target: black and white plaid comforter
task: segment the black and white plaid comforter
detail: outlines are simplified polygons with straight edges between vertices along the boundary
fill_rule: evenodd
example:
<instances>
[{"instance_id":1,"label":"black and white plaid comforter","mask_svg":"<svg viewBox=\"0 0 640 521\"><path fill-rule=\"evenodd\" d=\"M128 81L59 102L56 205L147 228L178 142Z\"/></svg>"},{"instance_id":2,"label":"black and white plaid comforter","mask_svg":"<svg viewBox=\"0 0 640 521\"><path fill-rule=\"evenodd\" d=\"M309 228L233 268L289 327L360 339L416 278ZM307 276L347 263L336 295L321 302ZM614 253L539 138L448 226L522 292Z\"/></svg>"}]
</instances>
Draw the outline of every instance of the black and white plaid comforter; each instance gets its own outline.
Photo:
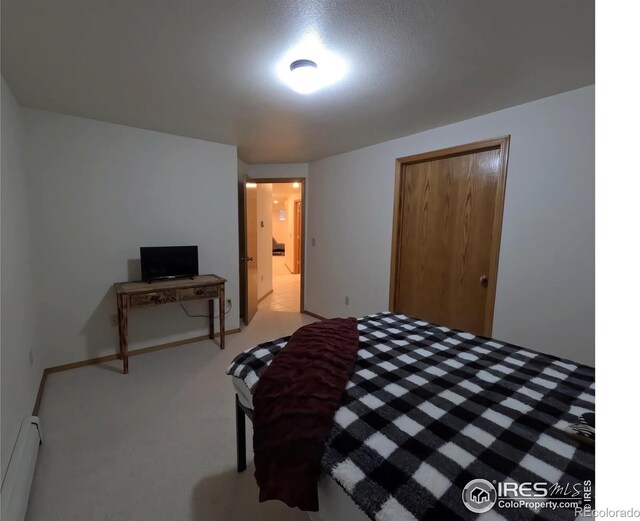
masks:
<instances>
[{"instance_id":1,"label":"black and white plaid comforter","mask_svg":"<svg viewBox=\"0 0 640 521\"><path fill-rule=\"evenodd\" d=\"M397 521L474 519L479 516L466 509L461 499L462 490L471 479L483 478L494 483L508 481L520 483L545 481L565 486L594 480L594 451L568 437L565 428L583 413L594 410L594 368L500 342L390 313L380 313L359 319L360 345L356 367L337 410L323 459L323 468L371 519ZM226 372L242 379L252 392L261 372L286 343L287 337L255 347L239 355ZM575 519L573 509L502 509L497 506L479 517L488 519Z\"/></svg>"}]
</instances>

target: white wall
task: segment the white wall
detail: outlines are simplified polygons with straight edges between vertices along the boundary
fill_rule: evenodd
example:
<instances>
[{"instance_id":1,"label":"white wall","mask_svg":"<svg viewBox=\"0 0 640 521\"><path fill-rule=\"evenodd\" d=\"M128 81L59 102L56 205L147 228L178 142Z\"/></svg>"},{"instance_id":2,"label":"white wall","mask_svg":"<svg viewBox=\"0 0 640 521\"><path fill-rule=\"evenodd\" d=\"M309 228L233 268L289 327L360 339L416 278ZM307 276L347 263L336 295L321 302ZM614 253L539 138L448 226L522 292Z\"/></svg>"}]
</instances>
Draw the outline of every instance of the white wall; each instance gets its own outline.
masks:
<instances>
[{"instance_id":1,"label":"white wall","mask_svg":"<svg viewBox=\"0 0 640 521\"><path fill-rule=\"evenodd\" d=\"M258 237L257 254L258 298L259 300L273 289L273 283L272 238L273 234L272 211L273 204L272 197L272 183L259 183L257 189L257 232Z\"/></svg>"},{"instance_id":2,"label":"white wall","mask_svg":"<svg viewBox=\"0 0 640 521\"><path fill-rule=\"evenodd\" d=\"M395 160L400 157L509 134L511 139L493 334L495 338L592 364L594 358L594 85L476 118L314 162L309 165L309 197L308 201L306 309L324 316L356 316L388 309L388 301ZM344 304L344 296L350 296L350 306Z\"/></svg>"},{"instance_id":3,"label":"white wall","mask_svg":"<svg viewBox=\"0 0 640 521\"><path fill-rule=\"evenodd\" d=\"M36 223L34 241L40 292L39 335L48 354L47 367L114 353L117 346L117 328L110 325L110 316L116 313L113 282L139 279L139 247L157 245L199 245L200 273L215 273L227 279L226 296L232 299L233 309L227 317L227 329L238 328L238 301L237 152L235 147L41 111L25 109L33 216ZM186 317L178 304L131 311L129 332L130 349L206 333L207 319ZM192 314L202 314L207 310L204 302L186 304Z\"/></svg>"},{"instance_id":4,"label":"white wall","mask_svg":"<svg viewBox=\"0 0 640 521\"><path fill-rule=\"evenodd\" d=\"M270 178L305 178L308 176L309 166L307 163L293 163L291 164L247 164L247 175L253 179Z\"/></svg>"},{"instance_id":5,"label":"white wall","mask_svg":"<svg viewBox=\"0 0 640 521\"><path fill-rule=\"evenodd\" d=\"M247 169L247 165L245 162L238 158L237 161L237 166L238 180L241 181L243 180L245 175L246 175Z\"/></svg>"},{"instance_id":6,"label":"white wall","mask_svg":"<svg viewBox=\"0 0 640 521\"><path fill-rule=\"evenodd\" d=\"M1 356L1 468L3 480L22 419L31 414L35 401L44 363L35 333L37 300L33 266L33 251L31 247L31 225L28 204L28 186L24 158L24 134L22 122L22 112L3 77L1 83L1 179L0 183L1 259L1 326L0 342Z\"/></svg>"}]
</instances>

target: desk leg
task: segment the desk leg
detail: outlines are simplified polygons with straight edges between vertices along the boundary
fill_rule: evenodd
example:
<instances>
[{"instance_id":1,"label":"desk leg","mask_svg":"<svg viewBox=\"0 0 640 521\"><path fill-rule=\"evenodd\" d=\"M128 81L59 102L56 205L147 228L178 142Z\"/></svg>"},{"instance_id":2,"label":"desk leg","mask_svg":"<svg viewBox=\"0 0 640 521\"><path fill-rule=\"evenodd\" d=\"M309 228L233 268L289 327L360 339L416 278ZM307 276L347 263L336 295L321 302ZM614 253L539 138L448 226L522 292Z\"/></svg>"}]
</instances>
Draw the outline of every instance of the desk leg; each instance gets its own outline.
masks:
<instances>
[{"instance_id":1,"label":"desk leg","mask_svg":"<svg viewBox=\"0 0 640 521\"><path fill-rule=\"evenodd\" d=\"M214 299L210 299L209 301L208 299L209 321L209 338L213 341L215 336L214 313Z\"/></svg>"},{"instance_id":2,"label":"desk leg","mask_svg":"<svg viewBox=\"0 0 640 521\"><path fill-rule=\"evenodd\" d=\"M220 338L219 345L221 349L225 349L225 295L224 284L220 286L219 295L219 310L220 332Z\"/></svg>"},{"instance_id":3,"label":"desk leg","mask_svg":"<svg viewBox=\"0 0 640 521\"><path fill-rule=\"evenodd\" d=\"M128 318L128 296L120 296L118 301L119 315L119 330L120 352L120 356L123 361L123 374L128 374L128 346L127 342Z\"/></svg>"},{"instance_id":4,"label":"desk leg","mask_svg":"<svg viewBox=\"0 0 640 521\"><path fill-rule=\"evenodd\" d=\"M116 296L117 302L117 315L119 331L119 348L117 356L118 359L122 360L123 356L123 345L121 328L122 316L122 297L119 295Z\"/></svg>"}]
</instances>

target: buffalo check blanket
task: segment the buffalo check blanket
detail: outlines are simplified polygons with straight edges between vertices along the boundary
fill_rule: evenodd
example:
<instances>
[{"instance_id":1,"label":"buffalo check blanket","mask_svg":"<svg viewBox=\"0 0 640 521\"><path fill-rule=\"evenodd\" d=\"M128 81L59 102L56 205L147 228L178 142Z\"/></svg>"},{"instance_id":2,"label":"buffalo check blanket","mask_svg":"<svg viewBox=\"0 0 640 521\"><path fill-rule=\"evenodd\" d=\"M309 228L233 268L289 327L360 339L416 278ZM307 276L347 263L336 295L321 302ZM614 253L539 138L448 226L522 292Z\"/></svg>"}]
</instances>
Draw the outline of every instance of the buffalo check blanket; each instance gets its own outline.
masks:
<instances>
[{"instance_id":1,"label":"buffalo check blanket","mask_svg":"<svg viewBox=\"0 0 640 521\"><path fill-rule=\"evenodd\" d=\"M367 316L358 320L360 346L356 367L341 399L322 461L323 468L372 520L407 520L511 519L534 520L576 519L573 508L500 508L497 503L488 513L474 514L462 503L462 491L470 480L482 478L496 484L504 481L515 483L544 482L561 486L565 490L580 490L585 480L594 483L594 450L572 439L566 432L567 425L578 421L581 414L594 411L594 368L490 339L386 312ZM241 378L252 392L261 372L288 340L284 338L262 344L239 355L227 370L228 374Z\"/></svg>"}]
</instances>

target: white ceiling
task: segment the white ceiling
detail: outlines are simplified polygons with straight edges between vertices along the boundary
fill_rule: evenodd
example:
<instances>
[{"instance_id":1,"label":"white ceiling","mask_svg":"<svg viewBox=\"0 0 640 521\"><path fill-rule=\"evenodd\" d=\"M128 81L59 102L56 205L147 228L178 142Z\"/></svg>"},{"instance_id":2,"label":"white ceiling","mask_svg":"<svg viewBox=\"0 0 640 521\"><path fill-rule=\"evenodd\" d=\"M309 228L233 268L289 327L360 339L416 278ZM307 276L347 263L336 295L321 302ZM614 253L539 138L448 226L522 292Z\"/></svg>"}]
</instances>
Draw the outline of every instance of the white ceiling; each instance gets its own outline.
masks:
<instances>
[{"instance_id":1,"label":"white ceiling","mask_svg":"<svg viewBox=\"0 0 640 521\"><path fill-rule=\"evenodd\" d=\"M22 105L239 146L239 157L250 163L305 162L421 131L594 83L594 0L55 0L2 0L2 72ZM345 79L312 95L298 95L281 82L275 71L277 63L307 34L316 34L329 50L342 56L349 68Z\"/></svg>"}]
</instances>

